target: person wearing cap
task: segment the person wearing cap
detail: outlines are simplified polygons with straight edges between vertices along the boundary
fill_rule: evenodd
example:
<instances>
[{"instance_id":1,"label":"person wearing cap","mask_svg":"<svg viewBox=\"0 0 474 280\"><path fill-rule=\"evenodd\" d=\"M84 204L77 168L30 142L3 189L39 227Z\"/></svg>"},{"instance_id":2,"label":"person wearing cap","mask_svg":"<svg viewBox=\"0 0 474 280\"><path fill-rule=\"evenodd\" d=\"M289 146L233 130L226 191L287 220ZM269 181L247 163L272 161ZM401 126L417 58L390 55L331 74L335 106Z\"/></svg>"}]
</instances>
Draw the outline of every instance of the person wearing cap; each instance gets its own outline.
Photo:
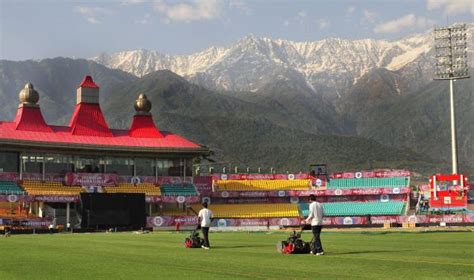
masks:
<instances>
[{"instance_id":1,"label":"person wearing cap","mask_svg":"<svg viewBox=\"0 0 474 280\"><path fill-rule=\"evenodd\" d=\"M316 197L314 195L310 195L309 200L310 200L309 211L309 215L304 222L312 224L311 225L313 236L313 244L311 254L321 256L319 255L324 255L324 251L322 245L320 237L321 232L323 223L324 211L322 204L316 201Z\"/></svg>"},{"instance_id":2,"label":"person wearing cap","mask_svg":"<svg viewBox=\"0 0 474 280\"><path fill-rule=\"evenodd\" d=\"M203 209L199 210L198 217L204 238L204 243L202 246L203 249L210 249L210 245L208 237L209 230L213 216L213 215L212 211L208 209L208 205L207 201L202 203Z\"/></svg>"}]
</instances>

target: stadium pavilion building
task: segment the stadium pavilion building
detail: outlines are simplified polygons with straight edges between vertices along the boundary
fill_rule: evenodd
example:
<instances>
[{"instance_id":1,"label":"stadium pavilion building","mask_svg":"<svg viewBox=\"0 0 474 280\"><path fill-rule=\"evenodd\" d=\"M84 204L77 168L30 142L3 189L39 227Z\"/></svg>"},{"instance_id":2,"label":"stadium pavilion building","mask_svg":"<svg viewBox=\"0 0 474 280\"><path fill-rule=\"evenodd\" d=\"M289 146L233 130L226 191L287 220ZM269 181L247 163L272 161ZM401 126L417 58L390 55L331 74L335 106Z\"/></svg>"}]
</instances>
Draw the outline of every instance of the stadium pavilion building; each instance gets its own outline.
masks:
<instances>
[{"instance_id":1,"label":"stadium pavilion building","mask_svg":"<svg viewBox=\"0 0 474 280\"><path fill-rule=\"evenodd\" d=\"M50 173L84 172L91 173L114 173L119 175L134 176L140 175L147 176L169 175L174 176L186 176L186 172L190 170L193 158L208 152L208 149L175 134L161 131L155 126L151 113L151 103L144 94L140 94L134 105L136 112L129 130L109 128L102 113L99 103L99 86L95 84L90 76L86 76L77 90L77 100L74 112L67 126L58 126L48 125L44 120L38 103L39 95L31 83L26 84L19 94L20 103L14 122L0 121L0 172L18 172L21 178L24 173L40 173L44 175Z\"/></svg>"},{"instance_id":2,"label":"stadium pavilion building","mask_svg":"<svg viewBox=\"0 0 474 280\"><path fill-rule=\"evenodd\" d=\"M193 158L209 153L208 148L192 142L176 134L158 130L150 113L151 103L145 94L140 94L134 105L136 111L129 129L110 129L104 117L99 102L99 86L87 75L77 89L77 100L73 114L67 126L48 125L43 118L39 104L39 95L31 83L27 83L19 94L20 102L15 119L11 121L0 121L0 178L3 183L3 192L9 194L6 203L14 201L29 201L29 212L39 212L40 217L44 208L42 202L62 202L77 201L77 193L85 190L79 190L74 193L73 188L66 190L53 182L62 182L72 186L91 187L93 191L102 192L102 187L120 182L127 183L143 180L156 181L159 176L169 176L186 177L191 176ZM6 181L21 182L27 193L15 192L13 187L7 185ZM38 182L49 182L49 186L38 186ZM69 222L69 203L67 203L67 214ZM26 196L31 194L37 194L34 198ZM76 198L68 200L69 194Z\"/></svg>"}]
</instances>

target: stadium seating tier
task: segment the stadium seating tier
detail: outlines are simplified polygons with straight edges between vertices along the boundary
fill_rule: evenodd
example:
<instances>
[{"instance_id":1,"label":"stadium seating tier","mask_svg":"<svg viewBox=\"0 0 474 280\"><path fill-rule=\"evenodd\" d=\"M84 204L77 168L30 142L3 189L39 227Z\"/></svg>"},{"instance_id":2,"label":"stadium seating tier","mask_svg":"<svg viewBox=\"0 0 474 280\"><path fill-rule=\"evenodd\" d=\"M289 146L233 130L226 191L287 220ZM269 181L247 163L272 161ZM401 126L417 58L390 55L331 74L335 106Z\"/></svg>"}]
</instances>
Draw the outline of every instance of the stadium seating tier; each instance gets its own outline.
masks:
<instances>
[{"instance_id":1,"label":"stadium seating tier","mask_svg":"<svg viewBox=\"0 0 474 280\"><path fill-rule=\"evenodd\" d=\"M161 194L164 196L194 196L198 195L198 194L194 185L192 184L164 184L160 186L161 190Z\"/></svg>"},{"instance_id":2,"label":"stadium seating tier","mask_svg":"<svg viewBox=\"0 0 474 280\"><path fill-rule=\"evenodd\" d=\"M209 209L213 212L214 218L266 218L289 217L298 217L299 215L298 204L288 204L280 203L278 204L213 204L209 205ZM193 208L197 211L203 208L199 205L194 205Z\"/></svg>"},{"instance_id":3,"label":"stadium seating tier","mask_svg":"<svg viewBox=\"0 0 474 280\"><path fill-rule=\"evenodd\" d=\"M340 179L332 179L328 182L327 187L329 189L341 189L364 188L386 188L405 187L409 185L409 177L393 177L391 178L362 178Z\"/></svg>"},{"instance_id":4,"label":"stadium seating tier","mask_svg":"<svg viewBox=\"0 0 474 280\"><path fill-rule=\"evenodd\" d=\"M83 191L82 187L78 186L66 186L59 182L52 182L30 181L25 180L21 183L26 192L31 195L40 195L65 196L78 195Z\"/></svg>"},{"instance_id":5,"label":"stadium seating tier","mask_svg":"<svg viewBox=\"0 0 474 280\"><path fill-rule=\"evenodd\" d=\"M219 180L215 181L216 191L267 191L290 190L306 190L310 189L311 185L311 180Z\"/></svg>"},{"instance_id":6,"label":"stadium seating tier","mask_svg":"<svg viewBox=\"0 0 474 280\"><path fill-rule=\"evenodd\" d=\"M148 183L143 183L135 185L131 183L121 183L116 186L108 186L104 187L105 192L108 193L145 193L145 195L157 195L155 196L161 195L161 191L159 187L154 184Z\"/></svg>"},{"instance_id":7,"label":"stadium seating tier","mask_svg":"<svg viewBox=\"0 0 474 280\"><path fill-rule=\"evenodd\" d=\"M24 192L18 184L14 182L8 181L0 181L0 194L12 194L19 195L24 194Z\"/></svg>"},{"instance_id":8,"label":"stadium seating tier","mask_svg":"<svg viewBox=\"0 0 474 280\"><path fill-rule=\"evenodd\" d=\"M401 201L395 201L381 202L377 201L375 202L344 202L322 203L325 212L325 216L356 216L379 215L401 215L404 209L405 202ZM301 213L306 217L309 213L308 204L300 204Z\"/></svg>"}]
</instances>

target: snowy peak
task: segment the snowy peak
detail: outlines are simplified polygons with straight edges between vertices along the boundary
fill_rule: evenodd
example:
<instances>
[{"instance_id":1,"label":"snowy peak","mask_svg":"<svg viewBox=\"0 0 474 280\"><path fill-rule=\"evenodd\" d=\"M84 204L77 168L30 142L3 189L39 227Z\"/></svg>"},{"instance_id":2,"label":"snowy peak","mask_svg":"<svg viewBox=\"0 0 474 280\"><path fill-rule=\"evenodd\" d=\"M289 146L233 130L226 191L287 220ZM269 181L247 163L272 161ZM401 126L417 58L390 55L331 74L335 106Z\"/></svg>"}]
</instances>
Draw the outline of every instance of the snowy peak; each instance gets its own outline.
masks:
<instances>
[{"instance_id":1,"label":"snowy peak","mask_svg":"<svg viewBox=\"0 0 474 280\"><path fill-rule=\"evenodd\" d=\"M292 77L305 80L308 85L316 91L322 88L333 93L340 93L345 91L364 75L375 68L383 68L393 71L399 71L406 68L431 73L431 53L433 41L432 31L421 34L417 34L395 41L367 39L359 40L348 40L336 38L331 38L309 42L297 42L280 39L260 38L250 34L227 47L211 47L200 52L189 55L170 56L161 54L155 51L141 50L126 51L110 54L102 54L91 59L111 68L120 69L140 77L158 70L168 69L180 75L193 82L212 88L231 90L247 90L256 91L267 83L277 79ZM473 31L472 24L469 28L469 34Z\"/></svg>"}]
</instances>

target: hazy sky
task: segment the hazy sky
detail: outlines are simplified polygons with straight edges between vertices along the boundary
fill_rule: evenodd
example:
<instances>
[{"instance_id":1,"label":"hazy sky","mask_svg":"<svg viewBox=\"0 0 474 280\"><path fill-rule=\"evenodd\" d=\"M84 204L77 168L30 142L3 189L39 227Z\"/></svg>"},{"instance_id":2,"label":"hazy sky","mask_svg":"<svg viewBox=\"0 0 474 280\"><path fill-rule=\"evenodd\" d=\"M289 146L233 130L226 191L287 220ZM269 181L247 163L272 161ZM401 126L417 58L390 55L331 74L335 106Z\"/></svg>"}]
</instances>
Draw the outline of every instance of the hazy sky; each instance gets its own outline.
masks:
<instances>
[{"instance_id":1,"label":"hazy sky","mask_svg":"<svg viewBox=\"0 0 474 280\"><path fill-rule=\"evenodd\" d=\"M415 32L423 32L437 25L458 22L473 22L474 12L474 0L395 0L385 1L379 0L329 1L246 1L242 0L224 1L209 0L171 1L160 0L152 1L131 0L125 1L68 1L0 0L0 59L21 60L61 56L89 58L103 52L110 52L143 48L157 51L168 54L189 54L213 46L226 46L249 34L265 37L286 39L300 41L311 41L329 37L335 37L351 39L367 38L386 39L396 39Z\"/></svg>"}]
</instances>

